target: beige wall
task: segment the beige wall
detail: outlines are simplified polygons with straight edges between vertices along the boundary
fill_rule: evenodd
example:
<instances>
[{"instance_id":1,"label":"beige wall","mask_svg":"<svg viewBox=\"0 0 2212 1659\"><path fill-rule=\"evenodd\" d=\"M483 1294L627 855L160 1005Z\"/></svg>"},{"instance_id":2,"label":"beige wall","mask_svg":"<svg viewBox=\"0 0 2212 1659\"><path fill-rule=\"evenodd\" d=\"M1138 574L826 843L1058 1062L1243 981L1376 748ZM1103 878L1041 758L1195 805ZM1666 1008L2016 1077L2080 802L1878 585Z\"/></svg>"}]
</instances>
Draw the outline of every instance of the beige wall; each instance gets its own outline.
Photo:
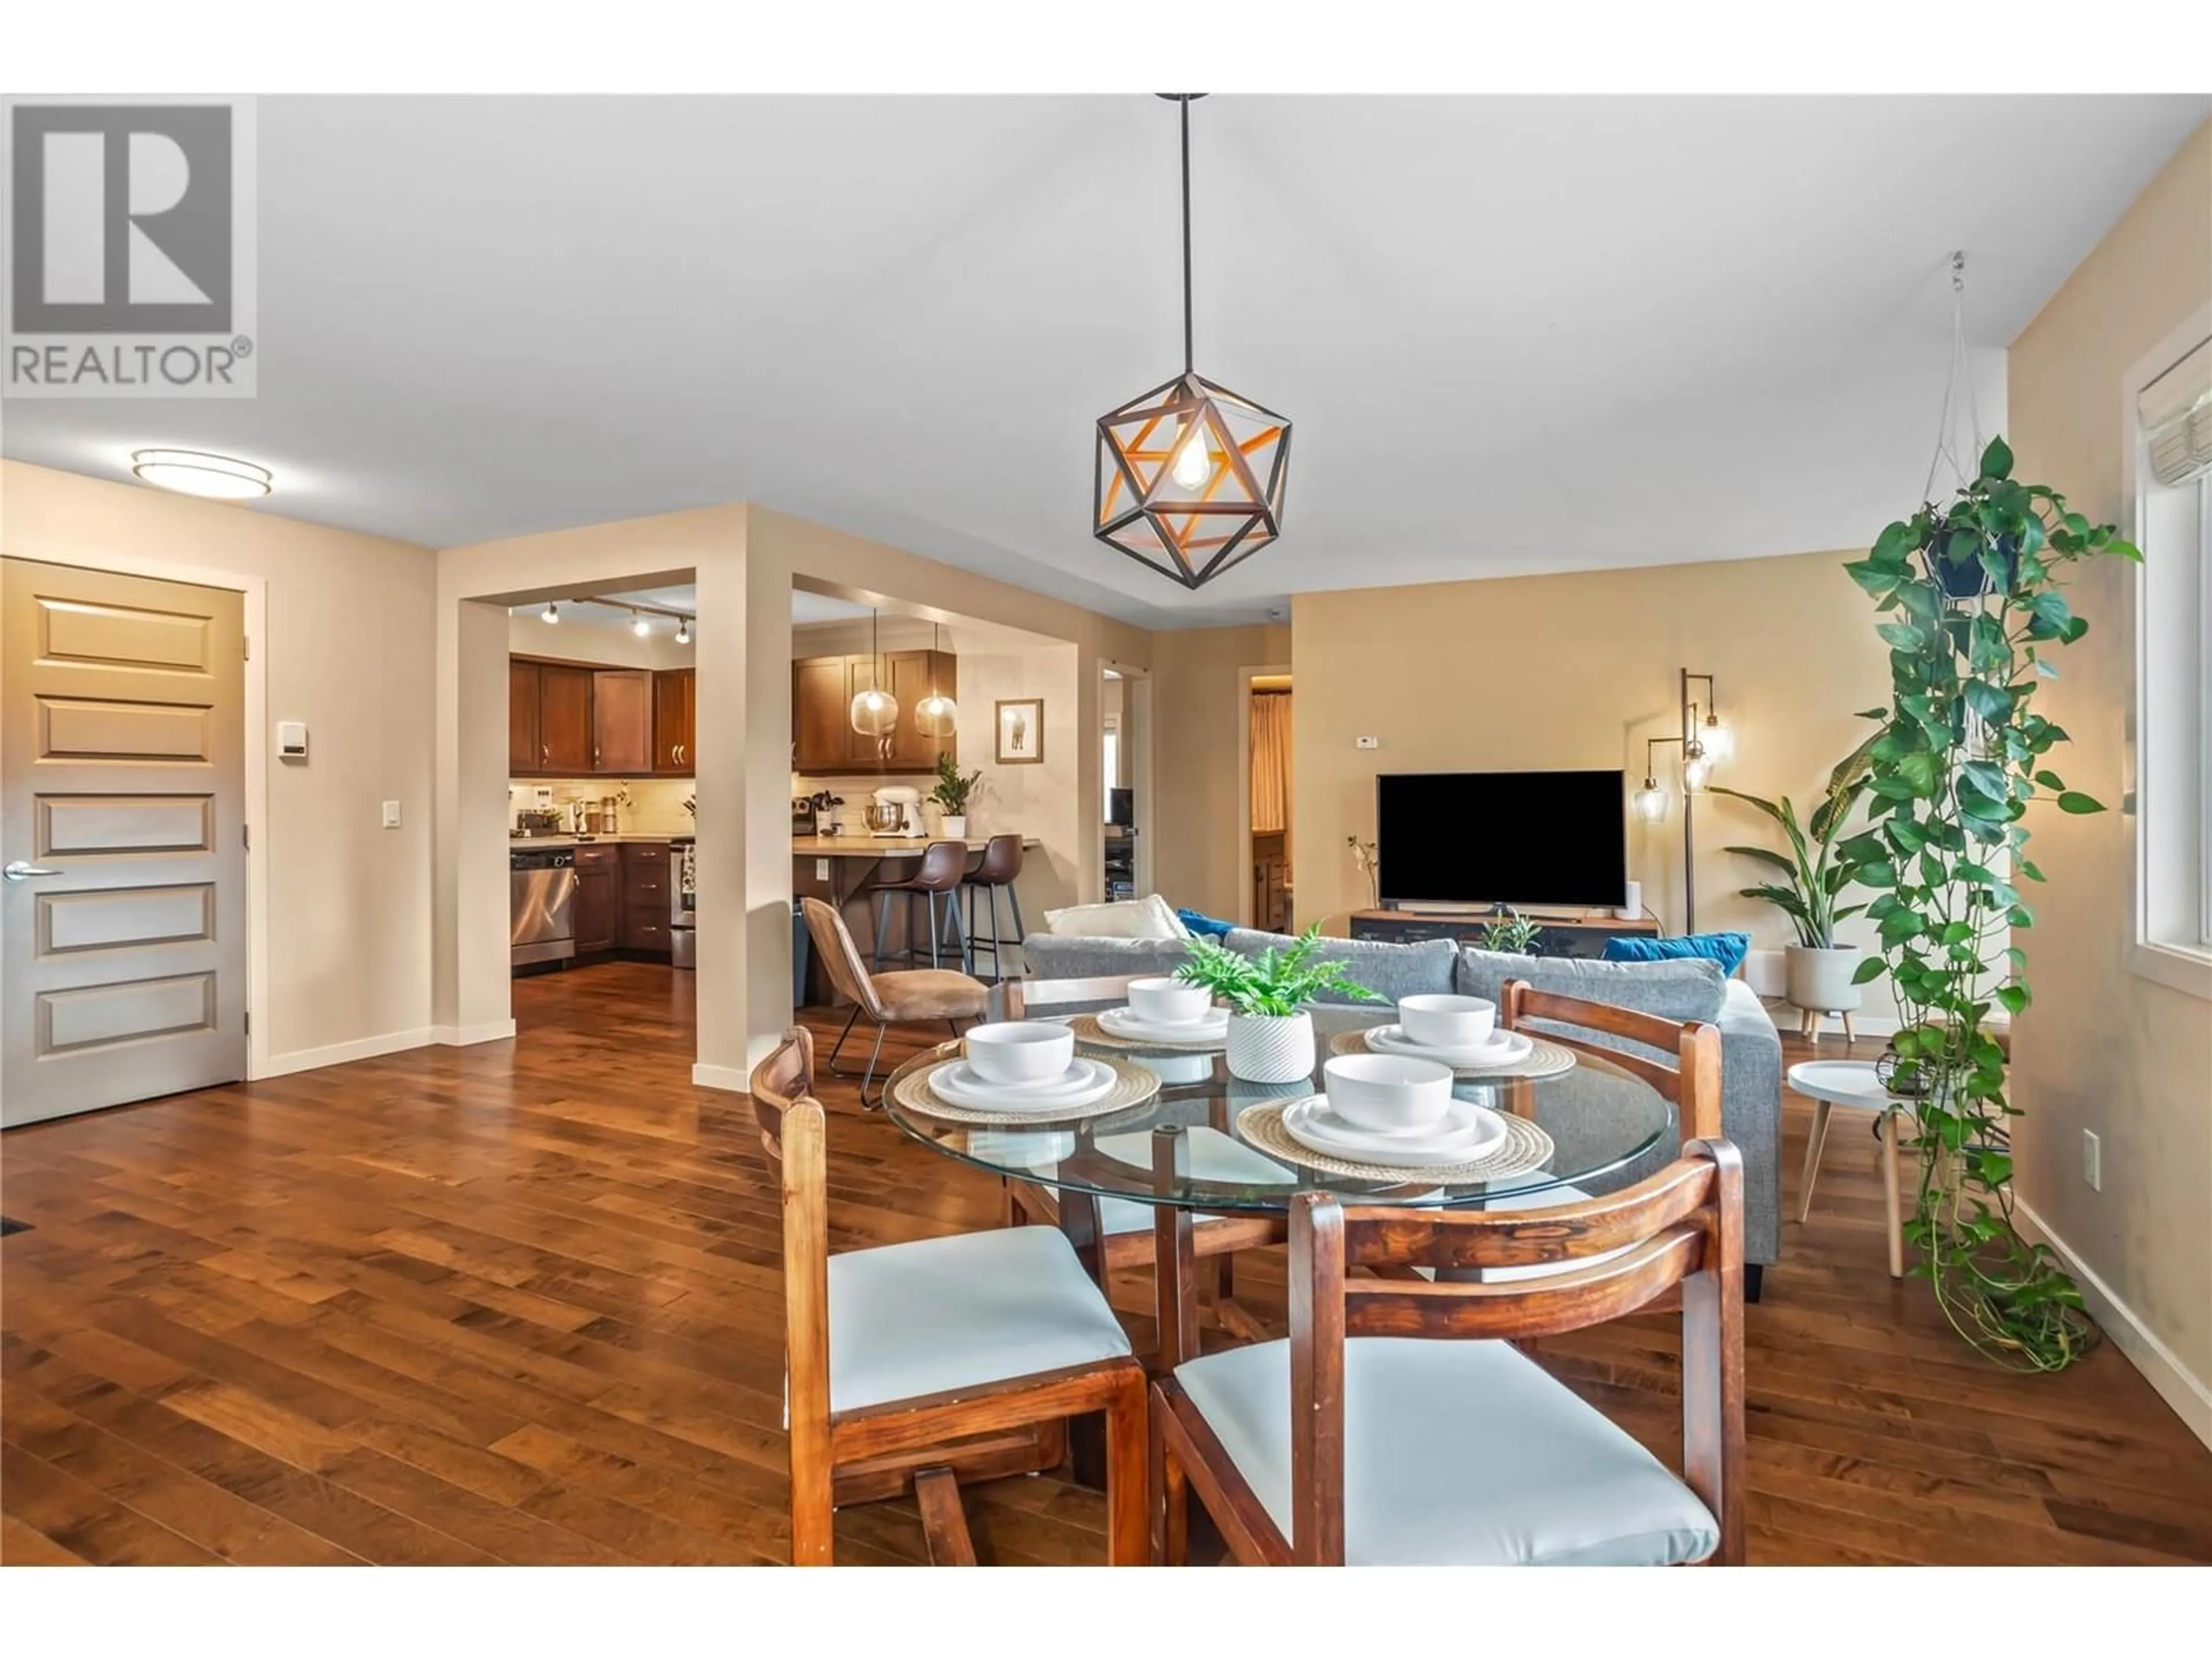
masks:
<instances>
[{"instance_id":1,"label":"beige wall","mask_svg":"<svg viewBox=\"0 0 2212 1659\"><path fill-rule=\"evenodd\" d=\"M1247 916L1249 880L1242 817L1245 708L1242 675L1249 669L1285 665L1292 660L1291 629L1279 623L1164 632L1154 636L1152 650L1154 790L1151 843L1155 885L1171 902L1234 921ZM1296 871L1301 916L1308 914L1301 871ZM1303 714L1305 683L1298 682Z\"/></svg>"},{"instance_id":2,"label":"beige wall","mask_svg":"<svg viewBox=\"0 0 2212 1659\"><path fill-rule=\"evenodd\" d=\"M2209 1441L2212 1430L2212 1004L2130 972L2130 885L2136 820L2120 811L2133 702L2132 571L2116 563L2084 574L2071 598L2091 632L2061 655L2062 677L2047 686L2037 705L2075 739L2054 764L2067 781L2117 809L2092 817L2037 812L2033 852L2050 883L2031 892L2039 925L2021 933L2036 1000L2017 1023L2014 1069L2017 1102L2027 1110L2014 1129L2020 1197L2064 1251L2102 1283L2091 1299L2116 1338ZM2051 484L2094 520L2128 523L2133 503L2123 499L2123 376L2212 294L2212 125L2199 130L2016 340L2008 357L2010 438L2021 477ZM2100 1136L2103 1189L2093 1192L2081 1176L2082 1131ZM2111 1305L2116 1299L2141 1327L2134 1332Z\"/></svg>"},{"instance_id":3,"label":"beige wall","mask_svg":"<svg viewBox=\"0 0 2212 1659\"><path fill-rule=\"evenodd\" d=\"M1806 811L1832 766L1871 729L1851 712L1887 701L1886 649L1873 631L1875 617L1841 568L1850 553L1820 554L1297 596L1291 610L1296 695L1294 792L1297 916L1306 922L1365 905L1366 890L1345 842L1374 836L1375 778L1379 772L1622 768L1632 791L1644 777L1647 738L1680 732L1678 670L1712 672L1736 751L1715 780L1768 798L1787 793ZM1780 913L1735 893L1759 878L1759 866L1721 852L1725 843L1769 843L1766 821L1740 803L1707 797L1696 809L1698 927L1748 932L1756 948L1780 949L1794 939ZM1630 817L1630 874L1644 884L1645 903L1676 932L1683 921L1679 748L1657 753L1671 799L1668 819L1654 826ZM1875 985L1868 988L1868 1013L1893 1018L1894 1007ZM1376 751L1354 748L1363 734L1382 739ZM1846 923L1845 936L1864 945L1871 936Z\"/></svg>"},{"instance_id":4,"label":"beige wall","mask_svg":"<svg viewBox=\"0 0 2212 1659\"><path fill-rule=\"evenodd\" d=\"M219 583L223 575L265 582L266 615L252 646L267 684L264 722L300 719L310 726L310 759L266 767L265 799L247 805L264 888L256 1043L257 1070L280 1071L428 1041L433 1019L430 997L434 553L419 546L13 462L0 462L0 552L15 556ZM401 802L401 828L380 828L381 802ZM269 735L248 730L249 750Z\"/></svg>"}]
</instances>

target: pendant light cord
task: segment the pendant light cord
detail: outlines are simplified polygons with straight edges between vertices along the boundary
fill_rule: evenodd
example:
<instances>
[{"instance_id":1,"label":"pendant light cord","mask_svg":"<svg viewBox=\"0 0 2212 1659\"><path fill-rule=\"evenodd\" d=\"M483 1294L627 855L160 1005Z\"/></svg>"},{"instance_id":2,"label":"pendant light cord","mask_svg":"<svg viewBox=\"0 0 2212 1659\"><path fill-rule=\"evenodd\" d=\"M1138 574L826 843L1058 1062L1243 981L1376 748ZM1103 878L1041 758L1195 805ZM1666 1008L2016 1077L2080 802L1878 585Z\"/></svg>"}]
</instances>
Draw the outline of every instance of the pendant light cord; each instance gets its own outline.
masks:
<instances>
[{"instance_id":1,"label":"pendant light cord","mask_svg":"<svg viewBox=\"0 0 2212 1659\"><path fill-rule=\"evenodd\" d=\"M1191 94L1183 94L1180 100L1181 115L1183 295L1186 375L1194 372L1193 335L1193 283L1191 227L1190 145L1189 118Z\"/></svg>"}]
</instances>

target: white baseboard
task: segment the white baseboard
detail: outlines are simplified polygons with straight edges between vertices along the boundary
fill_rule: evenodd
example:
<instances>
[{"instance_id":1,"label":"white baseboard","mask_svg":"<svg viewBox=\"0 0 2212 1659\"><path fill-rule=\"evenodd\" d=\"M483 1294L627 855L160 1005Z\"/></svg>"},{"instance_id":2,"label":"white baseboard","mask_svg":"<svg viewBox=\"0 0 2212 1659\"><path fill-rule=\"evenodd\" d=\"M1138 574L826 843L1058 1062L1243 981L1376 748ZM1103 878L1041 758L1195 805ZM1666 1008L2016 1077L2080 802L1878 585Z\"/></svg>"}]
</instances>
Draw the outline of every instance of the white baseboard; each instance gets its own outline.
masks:
<instances>
[{"instance_id":1,"label":"white baseboard","mask_svg":"<svg viewBox=\"0 0 2212 1659\"><path fill-rule=\"evenodd\" d=\"M2198 1439L2212 1448L2212 1387L2190 1372L2179 1358L2027 1204L2015 1202L2014 1215L2023 1234L2032 1241L2046 1243L2057 1253L2079 1286L2090 1312L2115 1347L2126 1357Z\"/></svg>"},{"instance_id":2,"label":"white baseboard","mask_svg":"<svg viewBox=\"0 0 2212 1659\"><path fill-rule=\"evenodd\" d=\"M691 1079L695 1086L744 1093L748 1091L750 1080L749 1074L742 1069L696 1062L692 1069Z\"/></svg>"},{"instance_id":3,"label":"white baseboard","mask_svg":"<svg viewBox=\"0 0 2212 1659\"><path fill-rule=\"evenodd\" d=\"M432 1027L389 1033L342 1043L269 1056L255 1073L258 1078L271 1078L376 1057L428 1045L434 1039Z\"/></svg>"},{"instance_id":4,"label":"white baseboard","mask_svg":"<svg viewBox=\"0 0 2212 1659\"><path fill-rule=\"evenodd\" d=\"M441 1025L433 1028L431 1040L442 1046L465 1046L513 1038L516 1034L515 1021L509 1019L485 1022L471 1025Z\"/></svg>"}]
</instances>

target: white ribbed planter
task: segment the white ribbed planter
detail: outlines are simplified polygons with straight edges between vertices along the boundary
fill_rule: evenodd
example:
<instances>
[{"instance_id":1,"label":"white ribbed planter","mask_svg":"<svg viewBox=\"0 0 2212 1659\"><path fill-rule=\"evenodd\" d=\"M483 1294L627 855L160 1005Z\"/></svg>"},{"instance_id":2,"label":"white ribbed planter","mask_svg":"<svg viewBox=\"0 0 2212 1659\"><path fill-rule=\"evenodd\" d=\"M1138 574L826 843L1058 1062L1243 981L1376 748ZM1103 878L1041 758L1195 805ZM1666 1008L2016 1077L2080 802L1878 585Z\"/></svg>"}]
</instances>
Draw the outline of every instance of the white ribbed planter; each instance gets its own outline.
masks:
<instances>
[{"instance_id":1,"label":"white ribbed planter","mask_svg":"<svg viewBox=\"0 0 2212 1659\"><path fill-rule=\"evenodd\" d=\"M1793 1006L1814 1013L1841 1013L1856 1011L1862 1005L1863 988L1851 981L1864 953L1855 947L1820 948L1791 945L1785 949L1786 997Z\"/></svg>"},{"instance_id":2,"label":"white ribbed planter","mask_svg":"<svg viewBox=\"0 0 2212 1659\"><path fill-rule=\"evenodd\" d=\"M965 816L947 816L940 817L939 832L943 838L949 840L964 840L967 836L967 819Z\"/></svg>"},{"instance_id":3,"label":"white ribbed planter","mask_svg":"<svg viewBox=\"0 0 2212 1659\"><path fill-rule=\"evenodd\" d=\"M1263 1084L1285 1084L1311 1078L1316 1061L1316 1037L1310 1013L1302 1012L1290 1016L1266 1016L1231 1013L1227 1024L1226 1061L1232 1076L1245 1081Z\"/></svg>"}]
</instances>

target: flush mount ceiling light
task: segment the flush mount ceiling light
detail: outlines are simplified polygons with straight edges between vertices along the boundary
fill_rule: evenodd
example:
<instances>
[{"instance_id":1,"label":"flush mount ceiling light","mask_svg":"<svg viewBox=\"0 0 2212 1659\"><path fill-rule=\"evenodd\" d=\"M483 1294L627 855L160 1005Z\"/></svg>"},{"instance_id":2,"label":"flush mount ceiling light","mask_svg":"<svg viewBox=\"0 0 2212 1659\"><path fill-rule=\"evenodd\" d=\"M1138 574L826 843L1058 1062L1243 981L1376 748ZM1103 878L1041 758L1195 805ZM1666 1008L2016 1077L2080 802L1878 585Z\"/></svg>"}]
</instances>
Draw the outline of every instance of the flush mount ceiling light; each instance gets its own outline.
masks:
<instances>
[{"instance_id":1,"label":"flush mount ceiling light","mask_svg":"<svg viewBox=\"0 0 2212 1659\"><path fill-rule=\"evenodd\" d=\"M1181 374L1109 411L1097 422L1093 535L1187 588L1196 589L1272 542L1280 532L1291 434L1289 420L1195 373L1193 347L1189 112L1197 94L1159 94L1179 105L1181 125L1185 366Z\"/></svg>"},{"instance_id":2,"label":"flush mount ceiling light","mask_svg":"<svg viewBox=\"0 0 2212 1659\"><path fill-rule=\"evenodd\" d=\"M872 684L853 696L849 708L850 722L854 731L864 736L885 739L896 732L899 707L896 698L882 687L883 676L876 612L872 610Z\"/></svg>"},{"instance_id":3,"label":"flush mount ceiling light","mask_svg":"<svg viewBox=\"0 0 2212 1659\"><path fill-rule=\"evenodd\" d=\"M260 498L271 494L273 478L269 470L243 460L208 453L173 449L145 449L132 452L132 472L142 481L166 489L210 499L240 501Z\"/></svg>"},{"instance_id":4,"label":"flush mount ceiling light","mask_svg":"<svg viewBox=\"0 0 2212 1659\"><path fill-rule=\"evenodd\" d=\"M936 665L940 655L938 626L933 622L932 684L930 693L917 702L915 712L915 727L922 735L939 738L953 736L957 733L957 708L955 699L942 691L936 679Z\"/></svg>"}]
</instances>

